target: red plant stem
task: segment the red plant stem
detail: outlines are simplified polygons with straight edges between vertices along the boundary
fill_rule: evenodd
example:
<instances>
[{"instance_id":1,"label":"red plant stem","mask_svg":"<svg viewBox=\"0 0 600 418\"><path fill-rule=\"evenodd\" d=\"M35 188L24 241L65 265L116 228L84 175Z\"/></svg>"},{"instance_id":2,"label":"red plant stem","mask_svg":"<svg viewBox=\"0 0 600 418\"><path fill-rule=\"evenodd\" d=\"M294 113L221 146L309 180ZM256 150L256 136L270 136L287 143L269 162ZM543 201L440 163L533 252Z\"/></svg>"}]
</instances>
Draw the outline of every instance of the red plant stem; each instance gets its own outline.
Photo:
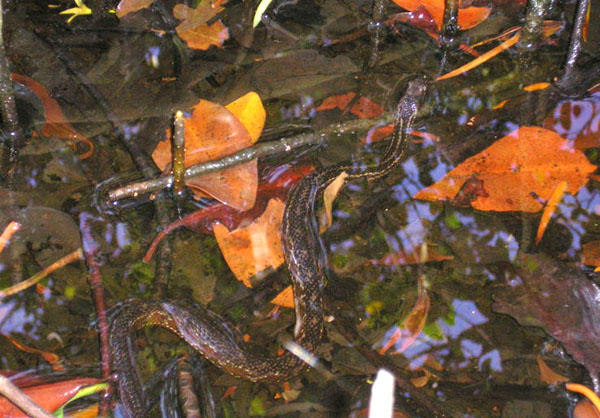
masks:
<instances>
[{"instance_id":1,"label":"red plant stem","mask_svg":"<svg viewBox=\"0 0 600 418\"><path fill-rule=\"evenodd\" d=\"M88 222L86 222L87 214L82 214L80 218L80 226L85 259L88 269L88 282L92 290L96 310L100 344L101 365L102 377L108 381L111 373L109 342L108 323L106 313L103 283L98 261L99 251L99 247L93 239ZM100 403L100 416L107 416L110 403L110 398L111 394L109 389L101 398Z\"/></svg>"}]
</instances>

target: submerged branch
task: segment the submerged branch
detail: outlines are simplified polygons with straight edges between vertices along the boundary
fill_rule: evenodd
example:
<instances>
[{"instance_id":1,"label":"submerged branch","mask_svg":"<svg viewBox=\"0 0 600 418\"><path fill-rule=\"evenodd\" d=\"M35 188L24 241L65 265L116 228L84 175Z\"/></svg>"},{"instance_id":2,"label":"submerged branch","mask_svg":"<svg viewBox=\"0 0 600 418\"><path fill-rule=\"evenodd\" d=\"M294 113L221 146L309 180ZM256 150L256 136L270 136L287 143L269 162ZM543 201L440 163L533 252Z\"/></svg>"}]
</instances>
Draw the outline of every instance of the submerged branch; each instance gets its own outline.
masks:
<instances>
[{"instance_id":1,"label":"submerged branch","mask_svg":"<svg viewBox=\"0 0 600 418\"><path fill-rule=\"evenodd\" d=\"M54 418L52 414L49 413L37 404L28 396L24 393L7 378L0 374L0 393L30 417L39 418Z\"/></svg>"},{"instance_id":2,"label":"submerged branch","mask_svg":"<svg viewBox=\"0 0 600 418\"><path fill-rule=\"evenodd\" d=\"M263 142L239 151L234 154L219 159L198 164L188 168L185 172L184 178L188 179L203 174L211 173L235 166L259 158L269 156L290 151L297 148L326 142L327 136L352 132L364 134L373 127L394 122L394 114L387 113L377 119L362 119L333 125L315 133L303 133L276 141ZM154 192L171 186L173 182L173 175L166 176L132 184L108 192L107 197L111 203L128 197L134 197L144 193Z\"/></svg>"}]
</instances>

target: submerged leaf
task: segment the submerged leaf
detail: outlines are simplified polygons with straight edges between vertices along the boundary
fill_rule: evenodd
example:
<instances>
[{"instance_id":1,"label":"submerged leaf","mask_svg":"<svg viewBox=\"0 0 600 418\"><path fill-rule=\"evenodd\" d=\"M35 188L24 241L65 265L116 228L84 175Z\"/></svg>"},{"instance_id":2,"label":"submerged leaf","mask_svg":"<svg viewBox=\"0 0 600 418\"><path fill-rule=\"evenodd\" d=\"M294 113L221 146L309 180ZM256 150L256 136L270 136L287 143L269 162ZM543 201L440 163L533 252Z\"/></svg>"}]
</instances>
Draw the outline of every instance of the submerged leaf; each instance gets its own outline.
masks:
<instances>
[{"instance_id":1,"label":"submerged leaf","mask_svg":"<svg viewBox=\"0 0 600 418\"><path fill-rule=\"evenodd\" d=\"M213 46L222 47L224 41L229 38L229 31L219 19L211 24L206 23L225 9L221 6L226 1L214 1L204 0L195 8L191 8L183 4L177 4L173 9L173 15L178 19L184 21L176 27L177 34L186 42L189 48L195 49L206 50Z\"/></svg>"},{"instance_id":2,"label":"submerged leaf","mask_svg":"<svg viewBox=\"0 0 600 418\"><path fill-rule=\"evenodd\" d=\"M247 287L251 287L250 278L270 268L274 269L280 266L284 260L281 242L280 233L285 205L281 200L272 198L263 214L248 226L231 231L221 224L214 225L213 230L220 249L228 265L238 280L242 281Z\"/></svg>"},{"instance_id":3,"label":"submerged leaf","mask_svg":"<svg viewBox=\"0 0 600 418\"><path fill-rule=\"evenodd\" d=\"M418 337L422 331L425 325L430 306L430 299L427 293L426 279L424 275L418 279L418 297L413 308L409 314L395 330L379 351L379 354L384 354L393 346L398 347L392 354L400 354L410 347Z\"/></svg>"},{"instance_id":4,"label":"submerged leaf","mask_svg":"<svg viewBox=\"0 0 600 418\"><path fill-rule=\"evenodd\" d=\"M145 8L151 5L155 0L121 0L116 8L116 17L121 18L128 14Z\"/></svg>"},{"instance_id":5,"label":"submerged leaf","mask_svg":"<svg viewBox=\"0 0 600 418\"><path fill-rule=\"evenodd\" d=\"M443 22L444 6L444 0L392 0L399 6L410 11L414 11L423 6L430 14L437 26L438 31L441 30ZM461 30L471 29L487 19L490 13L490 9L487 7L478 7L470 6L465 8L460 8L458 14L458 23Z\"/></svg>"},{"instance_id":6,"label":"submerged leaf","mask_svg":"<svg viewBox=\"0 0 600 418\"><path fill-rule=\"evenodd\" d=\"M185 119L185 167L224 157L249 146L253 143L253 139L249 132L232 111L216 103L200 100L194 107L191 117ZM218 200L241 211L247 210L253 206L256 198L256 190L258 182L256 159L243 164L217 172L199 176L185 181L188 186L202 190ZM170 141L166 140L159 143L151 156L159 168L164 171L171 163L171 146ZM234 106L233 110L245 112L245 106ZM256 127L261 124L256 123L251 129L256 133ZM254 106L262 105L259 100L258 105L254 102Z\"/></svg>"},{"instance_id":7,"label":"submerged leaf","mask_svg":"<svg viewBox=\"0 0 600 418\"><path fill-rule=\"evenodd\" d=\"M560 342L573 359L582 364L595 379L600 372L600 307L597 302L600 298L600 288L583 274L577 267L560 262L542 254L520 254L517 275L508 276L507 281L496 285L493 293L494 303L492 307L495 311L513 316L522 326L537 326L542 328L551 336Z\"/></svg>"},{"instance_id":8,"label":"submerged leaf","mask_svg":"<svg viewBox=\"0 0 600 418\"><path fill-rule=\"evenodd\" d=\"M54 136L60 139L68 141L66 143L75 150L75 146L73 142L82 142L88 147L88 151L78 156L81 160L89 157L93 154L94 148L94 144L86 137L72 127L63 113L57 101L52 98L49 91L44 85L29 77L12 72L11 79L28 87L40 100L44 108L45 122L40 130L41 136L48 137Z\"/></svg>"},{"instance_id":9,"label":"submerged leaf","mask_svg":"<svg viewBox=\"0 0 600 418\"><path fill-rule=\"evenodd\" d=\"M477 210L538 212L542 207L541 201L549 200L558 183L565 180L568 184L567 192L575 194L587 183L589 174L595 171L597 167L589 163L584 154L571 148L568 142L554 132L538 127L522 127L499 140L478 154L469 158L448 173L440 180L433 185L418 192L413 198L436 201L453 199L466 181L475 177L484 182L484 189L489 196L480 195L470 205Z\"/></svg>"}]
</instances>

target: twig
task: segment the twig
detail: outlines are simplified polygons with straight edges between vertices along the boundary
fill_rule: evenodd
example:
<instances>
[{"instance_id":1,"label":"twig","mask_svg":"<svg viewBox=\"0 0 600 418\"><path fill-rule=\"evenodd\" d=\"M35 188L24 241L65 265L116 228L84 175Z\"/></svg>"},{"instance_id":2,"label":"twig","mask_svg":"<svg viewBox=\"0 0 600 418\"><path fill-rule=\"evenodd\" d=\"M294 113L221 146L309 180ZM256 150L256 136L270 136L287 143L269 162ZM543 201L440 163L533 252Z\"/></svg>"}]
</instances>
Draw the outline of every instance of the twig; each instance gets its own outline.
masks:
<instances>
[{"instance_id":1,"label":"twig","mask_svg":"<svg viewBox=\"0 0 600 418\"><path fill-rule=\"evenodd\" d=\"M84 213L80 215L80 227L85 258L86 263L88 267L88 282L92 290L96 311L100 345L102 378L109 380L111 370L108 328L108 323L106 313L103 282L97 259L99 248L92 236L89 224L87 220L87 215ZM110 389L103 394L100 403L100 412L101 416L106 416L108 411L110 396L111 396Z\"/></svg>"},{"instance_id":2,"label":"twig","mask_svg":"<svg viewBox=\"0 0 600 418\"><path fill-rule=\"evenodd\" d=\"M590 7L589 0L579 0L571 33L568 53L566 59L563 72L557 84L558 88L567 87L571 82L571 81L576 75L577 70L575 66L579 57L582 47L582 34L585 23L587 10Z\"/></svg>"},{"instance_id":3,"label":"twig","mask_svg":"<svg viewBox=\"0 0 600 418\"><path fill-rule=\"evenodd\" d=\"M314 133L305 133L275 141L263 142L239 151L229 156L219 159L198 164L188 168L185 172L184 178L188 179L203 174L211 173L235 166L254 159L290 151L297 148L309 145L313 145L325 142L328 135L342 134L351 132L364 133L376 125L389 124L395 122L395 116L389 112L377 119L361 119L334 125ZM170 175L125 186L108 192L108 200L112 202L169 187L173 181L173 176Z\"/></svg>"},{"instance_id":4,"label":"twig","mask_svg":"<svg viewBox=\"0 0 600 418\"><path fill-rule=\"evenodd\" d=\"M6 227L0 236L0 252L2 252L4 248L10 239L14 234L16 232L20 229L21 226L22 225L14 221L11 221Z\"/></svg>"},{"instance_id":5,"label":"twig","mask_svg":"<svg viewBox=\"0 0 600 418\"><path fill-rule=\"evenodd\" d=\"M0 112L3 121L8 131L8 159L4 158L6 153L2 152L2 163L0 167L3 173L9 172L9 176L15 172L15 166L17 162L20 143L21 141L21 133L19 127L16 106L10 73L9 65L4 44L3 31L3 16L2 1L0 0L0 103ZM3 166L5 162L8 163L8 167Z\"/></svg>"},{"instance_id":6,"label":"twig","mask_svg":"<svg viewBox=\"0 0 600 418\"><path fill-rule=\"evenodd\" d=\"M177 111L175 115L174 124L172 163L173 170L172 170L174 179L173 184L173 193L176 200L181 198L185 192L184 171L185 173L185 137L184 133L185 129L185 122L183 112Z\"/></svg>"},{"instance_id":7,"label":"twig","mask_svg":"<svg viewBox=\"0 0 600 418\"><path fill-rule=\"evenodd\" d=\"M52 414L49 413L37 404L28 396L24 393L7 378L0 374L0 393L29 416L35 418L54 418Z\"/></svg>"},{"instance_id":8,"label":"twig","mask_svg":"<svg viewBox=\"0 0 600 418\"><path fill-rule=\"evenodd\" d=\"M543 22L551 0L529 0L527 3L527 9L525 23L521 31L521 38L519 44L519 48L521 52L534 49L538 46L541 40L543 31Z\"/></svg>"},{"instance_id":9,"label":"twig","mask_svg":"<svg viewBox=\"0 0 600 418\"><path fill-rule=\"evenodd\" d=\"M66 265L83 258L82 248L80 248L55 262L34 275L28 279L7 288L0 290L0 299L17 293L34 285L46 277L53 272Z\"/></svg>"},{"instance_id":10,"label":"twig","mask_svg":"<svg viewBox=\"0 0 600 418\"><path fill-rule=\"evenodd\" d=\"M459 4L458 0L445 0L445 5L443 19L443 24L440 36L440 43L445 50L457 43L455 37L461 27L459 27L458 18Z\"/></svg>"}]
</instances>

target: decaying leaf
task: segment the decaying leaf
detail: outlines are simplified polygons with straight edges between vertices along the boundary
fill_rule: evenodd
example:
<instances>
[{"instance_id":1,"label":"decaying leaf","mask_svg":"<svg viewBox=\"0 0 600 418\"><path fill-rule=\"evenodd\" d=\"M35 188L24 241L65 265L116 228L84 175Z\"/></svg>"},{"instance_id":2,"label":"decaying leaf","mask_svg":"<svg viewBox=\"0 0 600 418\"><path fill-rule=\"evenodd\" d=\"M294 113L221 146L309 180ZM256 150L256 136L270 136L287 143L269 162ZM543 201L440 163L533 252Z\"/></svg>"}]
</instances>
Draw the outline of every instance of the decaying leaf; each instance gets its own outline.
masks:
<instances>
[{"instance_id":1,"label":"decaying leaf","mask_svg":"<svg viewBox=\"0 0 600 418\"><path fill-rule=\"evenodd\" d=\"M582 245L582 263L586 265L590 265L600 269L600 241L592 241L586 243Z\"/></svg>"},{"instance_id":2,"label":"decaying leaf","mask_svg":"<svg viewBox=\"0 0 600 418\"><path fill-rule=\"evenodd\" d=\"M555 385L559 383L569 381L569 378L561 375L553 371L544 361L541 355L537 353L536 359L540 372L540 380L543 382L551 385Z\"/></svg>"},{"instance_id":3,"label":"decaying leaf","mask_svg":"<svg viewBox=\"0 0 600 418\"><path fill-rule=\"evenodd\" d=\"M324 221L320 223L319 233L322 233L328 229L332 224L332 206L335 199L341 188L344 184L345 180L348 175L346 172L343 172L335 178L326 188L323 193L324 209L323 207L324 217Z\"/></svg>"},{"instance_id":4,"label":"decaying leaf","mask_svg":"<svg viewBox=\"0 0 600 418\"><path fill-rule=\"evenodd\" d=\"M365 118L374 118L380 115L384 110L377 104L365 97L360 97L352 106L349 111L353 114L362 119ZM356 92L350 92L348 93L329 97L323 100L320 106L315 109L318 111L336 109L345 110L356 96Z\"/></svg>"},{"instance_id":5,"label":"decaying leaf","mask_svg":"<svg viewBox=\"0 0 600 418\"><path fill-rule=\"evenodd\" d=\"M597 302L600 298L600 288L590 280L575 266L558 261L542 254L520 254L518 258L519 267L516 275L509 275L504 283L499 283L495 286L493 294L494 302L492 307L494 311L510 315L524 326L535 326L543 328L548 334L560 342L573 359L583 365L595 379L600 372L600 308Z\"/></svg>"},{"instance_id":6,"label":"decaying leaf","mask_svg":"<svg viewBox=\"0 0 600 418\"><path fill-rule=\"evenodd\" d=\"M250 278L270 268L274 269L280 266L284 260L280 237L280 233L285 205L280 199L271 199L264 213L251 224L245 227L230 231L222 225L218 224L214 225L213 229L217 242L228 265L238 280L242 281L247 287L251 287Z\"/></svg>"},{"instance_id":7,"label":"decaying leaf","mask_svg":"<svg viewBox=\"0 0 600 418\"><path fill-rule=\"evenodd\" d=\"M116 17L121 18L128 14L145 8L151 5L155 0L121 0L116 8Z\"/></svg>"},{"instance_id":8,"label":"decaying leaf","mask_svg":"<svg viewBox=\"0 0 600 418\"><path fill-rule=\"evenodd\" d=\"M538 212L542 207L542 202L549 200L558 183L565 180L568 184L567 192L574 194L587 183L589 174L596 170L596 166L590 164L584 154L571 148L568 142L554 132L538 127L522 127L499 140L478 154L469 158L445 175L441 180L417 193L413 198L436 201L453 199L466 181L474 176L484 182L484 189L489 196L480 196L470 203L476 210L495 211L513 211Z\"/></svg>"},{"instance_id":9,"label":"decaying leaf","mask_svg":"<svg viewBox=\"0 0 600 418\"><path fill-rule=\"evenodd\" d=\"M89 157L93 154L94 148L93 142L72 127L63 113L57 101L52 98L47 88L43 85L35 80L23 75L12 73L11 79L28 87L39 99L44 107L45 121L39 132L43 137L55 137L67 141L67 144L75 150L75 142L82 142L88 147L88 151L78 156L81 160Z\"/></svg>"},{"instance_id":10,"label":"decaying leaf","mask_svg":"<svg viewBox=\"0 0 600 418\"><path fill-rule=\"evenodd\" d=\"M259 98L255 93L250 93L225 107L218 104L202 100L197 103L190 118L185 118L185 138L186 142L185 161L186 167L203 162L220 158L229 155L249 146L261 135L256 133L263 130L265 113ZM201 190L218 200L240 211L245 211L254 205L258 182L256 161L255 160L214 173L205 174L186 181L189 187ZM151 156L159 168L164 171L171 163L171 142L166 140L158 144ZM234 112L240 112L243 122L252 119L248 130Z\"/></svg>"},{"instance_id":11,"label":"decaying leaf","mask_svg":"<svg viewBox=\"0 0 600 418\"><path fill-rule=\"evenodd\" d=\"M398 347L392 354L400 354L410 347L419 336L425 325L430 306L430 299L427 293L426 276L421 276L418 280L418 296L414 306L409 314L395 330L389 338L385 342L379 352L382 356L393 346Z\"/></svg>"},{"instance_id":12,"label":"decaying leaf","mask_svg":"<svg viewBox=\"0 0 600 418\"><path fill-rule=\"evenodd\" d=\"M183 22L176 27L176 31L179 37L186 41L189 48L195 49L206 50L213 46L222 47L224 41L229 38L229 31L219 19L211 24L206 23L224 10L222 6L226 1L220 0L214 1L206 0L199 3L195 9L182 4L175 5L173 9L173 15Z\"/></svg>"},{"instance_id":13,"label":"decaying leaf","mask_svg":"<svg viewBox=\"0 0 600 418\"><path fill-rule=\"evenodd\" d=\"M392 0L399 6L410 11L415 11L421 7L425 8L434 20L438 30L441 30L443 22L444 6L444 0ZM458 22L461 30L465 30L473 28L485 20L490 15L490 9L487 7L478 7L471 6L459 9L458 18Z\"/></svg>"}]
</instances>

